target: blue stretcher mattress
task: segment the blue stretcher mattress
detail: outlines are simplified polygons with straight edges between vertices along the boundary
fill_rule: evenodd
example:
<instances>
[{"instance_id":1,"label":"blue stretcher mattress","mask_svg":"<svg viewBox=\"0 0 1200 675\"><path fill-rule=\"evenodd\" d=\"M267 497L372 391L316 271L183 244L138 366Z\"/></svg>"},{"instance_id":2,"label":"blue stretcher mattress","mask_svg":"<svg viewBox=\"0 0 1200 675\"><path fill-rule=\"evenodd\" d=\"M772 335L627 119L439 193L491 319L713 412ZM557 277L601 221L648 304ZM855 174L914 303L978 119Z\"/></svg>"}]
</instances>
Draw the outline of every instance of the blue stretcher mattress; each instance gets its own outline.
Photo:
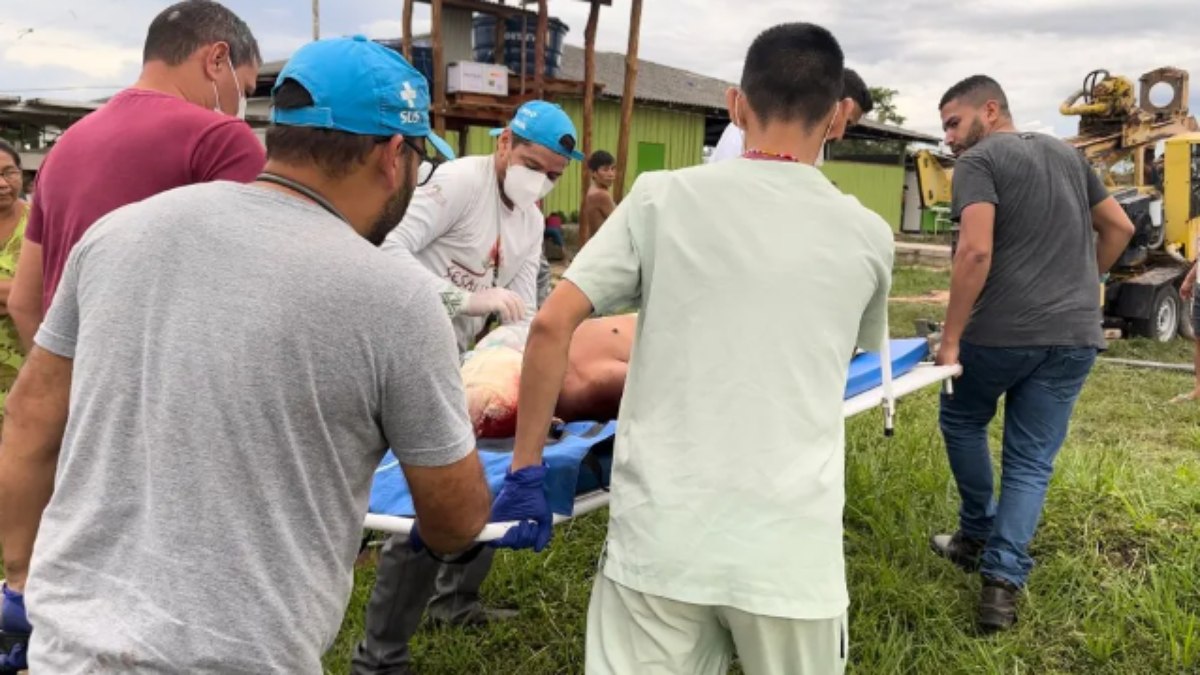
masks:
<instances>
[{"instance_id":1,"label":"blue stretcher mattress","mask_svg":"<svg viewBox=\"0 0 1200 675\"><path fill-rule=\"evenodd\" d=\"M612 444L616 431L616 420L605 423L593 422L574 422L564 425L558 432L560 436L547 442L543 459L548 464L547 488L550 505L554 513L566 516L573 514L574 496L595 490L608 482L611 466ZM406 517L415 516L411 496L395 455L388 451L375 474L369 504L369 513ZM478 444L479 453L492 494L498 493L510 462L513 443L511 439L481 439ZM882 379L880 357L878 353L863 353L852 359L844 398L848 399L880 386ZM928 355L927 340L918 338L891 340L892 378L897 378L910 371Z\"/></svg>"}]
</instances>

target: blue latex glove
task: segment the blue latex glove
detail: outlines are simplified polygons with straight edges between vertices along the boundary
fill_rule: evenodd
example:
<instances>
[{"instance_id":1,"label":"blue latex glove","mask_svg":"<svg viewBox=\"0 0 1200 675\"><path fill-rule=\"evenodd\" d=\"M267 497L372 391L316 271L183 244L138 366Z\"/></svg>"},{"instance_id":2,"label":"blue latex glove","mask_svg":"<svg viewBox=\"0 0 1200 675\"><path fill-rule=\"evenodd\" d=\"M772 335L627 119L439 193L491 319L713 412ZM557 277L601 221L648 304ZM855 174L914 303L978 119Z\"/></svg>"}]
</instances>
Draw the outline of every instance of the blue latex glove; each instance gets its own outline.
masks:
<instances>
[{"instance_id":1,"label":"blue latex glove","mask_svg":"<svg viewBox=\"0 0 1200 675\"><path fill-rule=\"evenodd\" d=\"M4 635L3 648L0 652L0 671L15 671L27 669L27 639L32 629L27 617L23 594L12 590L5 583L2 590L3 599L0 609L0 630Z\"/></svg>"},{"instance_id":2,"label":"blue latex glove","mask_svg":"<svg viewBox=\"0 0 1200 675\"><path fill-rule=\"evenodd\" d=\"M499 493L493 504L489 522L519 521L519 525L510 529L503 538L490 544L494 547L519 549L532 548L538 553L548 545L552 535L553 517L546 497L545 480L547 468L544 464L540 466L527 467L514 472L509 470Z\"/></svg>"}]
</instances>

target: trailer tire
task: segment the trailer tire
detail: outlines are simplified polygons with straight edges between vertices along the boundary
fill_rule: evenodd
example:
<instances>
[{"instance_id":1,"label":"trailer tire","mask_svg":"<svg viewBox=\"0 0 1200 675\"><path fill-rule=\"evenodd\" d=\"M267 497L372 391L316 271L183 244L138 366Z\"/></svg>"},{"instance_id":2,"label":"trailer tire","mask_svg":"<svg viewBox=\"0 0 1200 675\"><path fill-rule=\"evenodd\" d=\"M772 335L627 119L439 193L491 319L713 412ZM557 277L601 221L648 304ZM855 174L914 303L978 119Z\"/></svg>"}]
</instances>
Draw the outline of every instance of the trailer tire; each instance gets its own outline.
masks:
<instances>
[{"instance_id":1,"label":"trailer tire","mask_svg":"<svg viewBox=\"0 0 1200 675\"><path fill-rule=\"evenodd\" d=\"M1179 331L1183 305L1180 295L1173 285L1167 283L1156 291L1151 307L1149 318L1132 321L1133 334L1160 342L1168 342L1174 338Z\"/></svg>"}]
</instances>

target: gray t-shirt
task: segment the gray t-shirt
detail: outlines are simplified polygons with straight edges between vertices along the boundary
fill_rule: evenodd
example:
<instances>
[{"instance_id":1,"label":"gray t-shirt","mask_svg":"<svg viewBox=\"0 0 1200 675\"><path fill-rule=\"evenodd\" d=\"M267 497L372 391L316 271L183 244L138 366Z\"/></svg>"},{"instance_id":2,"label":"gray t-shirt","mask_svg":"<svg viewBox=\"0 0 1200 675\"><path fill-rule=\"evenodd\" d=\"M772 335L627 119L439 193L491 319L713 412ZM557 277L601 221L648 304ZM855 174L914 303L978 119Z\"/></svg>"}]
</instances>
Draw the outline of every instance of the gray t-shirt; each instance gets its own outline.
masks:
<instances>
[{"instance_id":1,"label":"gray t-shirt","mask_svg":"<svg viewBox=\"0 0 1200 675\"><path fill-rule=\"evenodd\" d=\"M35 629L30 652L35 671L65 675L101 671L216 673L321 673L320 656L335 638L347 603L373 474L389 445L405 464L443 466L469 455L474 443L458 367L454 335L433 283L417 267L389 258L315 204L263 188L222 182L179 188L116 211L93 226L73 251L51 310L36 339L41 348L74 360L69 420L60 456L54 494L42 519L28 583L28 607Z\"/></svg>"},{"instance_id":2,"label":"gray t-shirt","mask_svg":"<svg viewBox=\"0 0 1200 675\"><path fill-rule=\"evenodd\" d=\"M954 168L952 218L958 222L965 207L985 201L996 205L992 262L986 282L963 335L963 340L974 345L1000 347L1063 346L1104 347L1100 286L1090 209L1108 196L1103 184L1079 152L1057 138L1035 133L999 133L989 136L961 156Z\"/></svg>"}]
</instances>

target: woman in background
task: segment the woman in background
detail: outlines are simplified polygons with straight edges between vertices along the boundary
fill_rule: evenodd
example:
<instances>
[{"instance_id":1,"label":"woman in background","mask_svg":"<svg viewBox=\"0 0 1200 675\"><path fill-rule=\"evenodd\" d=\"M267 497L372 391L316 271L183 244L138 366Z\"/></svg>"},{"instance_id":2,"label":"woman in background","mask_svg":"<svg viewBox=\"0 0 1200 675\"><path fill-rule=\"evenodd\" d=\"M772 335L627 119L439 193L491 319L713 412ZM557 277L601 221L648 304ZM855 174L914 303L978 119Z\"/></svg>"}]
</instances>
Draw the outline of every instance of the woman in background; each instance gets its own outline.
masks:
<instances>
[{"instance_id":1,"label":"woman in background","mask_svg":"<svg viewBox=\"0 0 1200 675\"><path fill-rule=\"evenodd\" d=\"M24 360L17 331L8 311L7 303L24 234L29 209L28 204L21 199L23 176L20 164L20 155L12 145L0 139L0 418L3 414L3 404L6 396L16 378L17 372Z\"/></svg>"}]
</instances>

